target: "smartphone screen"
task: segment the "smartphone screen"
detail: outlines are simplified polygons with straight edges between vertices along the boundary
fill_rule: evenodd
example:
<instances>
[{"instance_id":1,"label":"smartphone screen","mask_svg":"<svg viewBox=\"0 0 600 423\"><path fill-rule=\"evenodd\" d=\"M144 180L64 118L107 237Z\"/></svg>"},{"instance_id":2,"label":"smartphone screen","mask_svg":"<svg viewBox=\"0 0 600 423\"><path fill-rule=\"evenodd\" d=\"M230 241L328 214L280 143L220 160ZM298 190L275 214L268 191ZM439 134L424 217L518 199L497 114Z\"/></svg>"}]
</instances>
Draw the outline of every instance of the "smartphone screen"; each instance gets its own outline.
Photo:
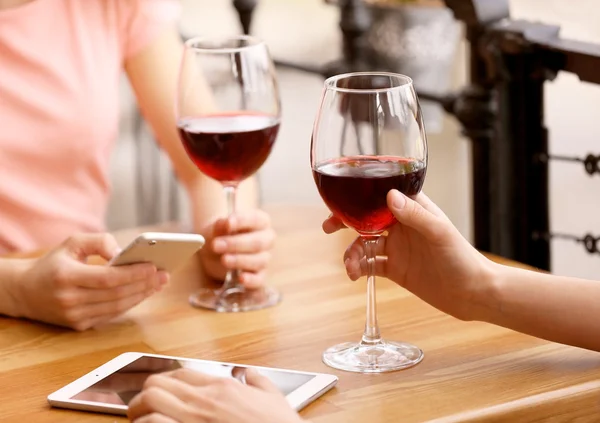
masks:
<instances>
[{"instance_id":1,"label":"smartphone screen","mask_svg":"<svg viewBox=\"0 0 600 423\"><path fill-rule=\"evenodd\" d=\"M93 385L71 397L70 399L101 403L105 404L128 405L132 398L141 391L147 377L154 374L172 371L181 368L193 369L206 374L219 377L234 378L244 382L245 367L224 364L215 362L178 359L170 359L158 357L142 356L126 366L102 379ZM299 373L294 373L273 369L256 369L259 373L267 377L286 395L294 391L314 378L314 375Z\"/></svg>"}]
</instances>

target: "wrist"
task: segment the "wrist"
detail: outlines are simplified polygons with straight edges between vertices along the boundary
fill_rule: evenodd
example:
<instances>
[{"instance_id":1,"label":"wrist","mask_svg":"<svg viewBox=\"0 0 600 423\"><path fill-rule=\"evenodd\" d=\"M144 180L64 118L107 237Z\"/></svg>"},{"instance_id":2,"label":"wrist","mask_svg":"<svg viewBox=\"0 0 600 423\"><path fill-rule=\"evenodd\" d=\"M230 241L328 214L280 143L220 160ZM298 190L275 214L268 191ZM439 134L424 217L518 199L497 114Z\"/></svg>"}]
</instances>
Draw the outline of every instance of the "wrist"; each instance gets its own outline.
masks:
<instances>
[{"instance_id":1,"label":"wrist","mask_svg":"<svg viewBox=\"0 0 600 423\"><path fill-rule=\"evenodd\" d=\"M495 317L500 309L500 300L505 278L506 266L494 262L486 258L487 263L482 272L479 284L473 299L474 306L470 320L486 322L487 323L495 323Z\"/></svg>"},{"instance_id":2,"label":"wrist","mask_svg":"<svg viewBox=\"0 0 600 423\"><path fill-rule=\"evenodd\" d=\"M36 260L28 259L7 259L5 260L0 260L0 314L16 318L21 317L27 317L24 307L24 303L21 299L21 291L24 280L24 276L33 265Z\"/></svg>"}]
</instances>

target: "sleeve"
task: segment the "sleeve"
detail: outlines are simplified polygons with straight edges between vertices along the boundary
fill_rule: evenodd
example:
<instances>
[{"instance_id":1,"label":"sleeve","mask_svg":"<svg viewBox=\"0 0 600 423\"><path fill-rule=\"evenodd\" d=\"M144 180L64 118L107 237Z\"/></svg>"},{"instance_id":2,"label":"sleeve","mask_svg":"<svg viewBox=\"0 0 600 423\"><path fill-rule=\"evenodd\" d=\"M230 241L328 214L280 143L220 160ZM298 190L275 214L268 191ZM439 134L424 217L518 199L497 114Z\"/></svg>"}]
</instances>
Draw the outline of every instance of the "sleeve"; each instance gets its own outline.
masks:
<instances>
[{"instance_id":1,"label":"sleeve","mask_svg":"<svg viewBox=\"0 0 600 423\"><path fill-rule=\"evenodd\" d=\"M179 21L181 10L181 4L179 0L117 0L119 3L120 26L123 59L127 59L139 52L153 41L160 33L165 28L172 25L176 25Z\"/></svg>"}]
</instances>

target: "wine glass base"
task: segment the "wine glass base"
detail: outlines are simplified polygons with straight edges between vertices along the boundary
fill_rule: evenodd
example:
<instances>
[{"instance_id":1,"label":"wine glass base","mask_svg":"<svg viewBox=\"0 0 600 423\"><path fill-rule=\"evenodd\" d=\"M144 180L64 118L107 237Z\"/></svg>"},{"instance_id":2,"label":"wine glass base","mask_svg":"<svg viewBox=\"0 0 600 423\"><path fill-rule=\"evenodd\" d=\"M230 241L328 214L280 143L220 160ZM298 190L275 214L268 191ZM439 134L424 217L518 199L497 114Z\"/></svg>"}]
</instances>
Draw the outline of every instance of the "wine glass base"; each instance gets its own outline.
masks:
<instances>
[{"instance_id":1,"label":"wine glass base","mask_svg":"<svg viewBox=\"0 0 600 423\"><path fill-rule=\"evenodd\" d=\"M190 295L189 301L192 306L221 312L243 312L263 309L274 306L281 301L281 294L276 289L269 287L253 290L247 290L242 287L237 288L232 288L223 293L222 289L214 289L204 288L197 291Z\"/></svg>"},{"instance_id":2,"label":"wine glass base","mask_svg":"<svg viewBox=\"0 0 600 423\"><path fill-rule=\"evenodd\" d=\"M353 372L368 373L379 373L395 371L412 367L421 362L424 357L423 351L410 343L383 341L375 344L366 344L349 342L336 345L326 350L322 355L322 359L325 364L336 369Z\"/></svg>"}]
</instances>

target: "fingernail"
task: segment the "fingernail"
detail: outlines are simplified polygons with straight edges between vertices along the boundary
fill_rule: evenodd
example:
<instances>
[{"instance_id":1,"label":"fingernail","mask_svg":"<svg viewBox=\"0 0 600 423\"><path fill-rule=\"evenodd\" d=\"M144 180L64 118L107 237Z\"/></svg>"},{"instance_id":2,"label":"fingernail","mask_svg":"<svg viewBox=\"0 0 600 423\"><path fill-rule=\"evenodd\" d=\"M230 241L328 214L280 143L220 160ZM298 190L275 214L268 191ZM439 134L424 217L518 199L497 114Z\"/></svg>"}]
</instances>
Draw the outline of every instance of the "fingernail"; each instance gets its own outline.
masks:
<instances>
[{"instance_id":1,"label":"fingernail","mask_svg":"<svg viewBox=\"0 0 600 423\"><path fill-rule=\"evenodd\" d=\"M392 205L394 208L401 209L405 206L406 202L406 198L399 191L395 190L391 190L390 192L391 200Z\"/></svg>"},{"instance_id":2,"label":"fingernail","mask_svg":"<svg viewBox=\"0 0 600 423\"><path fill-rule=\"evenodd\" d=\"M235 264L235 260L234 256L230 255L225 255L222 257L223 263L226 266L232 266Z\"/></svg>"},{"instance_id":3,"label":"fingernail","mask_svg":"<svg viewBox=\"0 0 600 423\"><path fill-rule=\"evenodd\" d=\"M347 258L344 262L346 272L351 281L353 281L355 280L354 275L354 269L352 269L352 263L350 258Z\"/></svg>"},{"instance_id":4,"label":"fingernail","mask_svg":"<svg viewBox=\"0 0 600 423\"><path fill-rule=\"evenodd\" d=\"M356 275L360 273L360 269L356 270L356 265L353 265L353 261L349 258L345 261L345 265L347 274L352 281L354 281L359 278Z\"/></svg>"},{"instance_id":5,"label":"fingernail","mask_svg":"<svg viewBox=\"0 0 600 423\"><path fill-rule=\"evenodd\" d=\"M155 275L157 271L156 267L153 265L148 263L143 266L143 267L140 272L140 277L149 278Z\"/></svg>"},{"instance_id":6,"label":"fingernail","mask_svg":"<svg viewBox=\"0 0 600 423\"><path fill-rule=\"evenodd\" d=\"M213 248L214 252L219 253L221 253L225 251L227 247L227 244L225 240L221 239L217 239L213 241Z\"/></svg>"},{"instance_id":7,"label":"fingernail","mask_svg":"<svg viewBox=\"0 0 600 423\"><path fill-rule=\"evenodd\" d=\"M160 288L161 288L167 284L169 283L170 277L169 273L164 271L159 271L157 275L158 281Z\"/></svg>"},{"instance_id":8,"label":"fingernail","mask_svg":"<svg viewBox=\"0 0 600 423\"><path fill-rule=\"evenodd\" d=\"M229 229L231 232L235 231L235 230L237 226L237 219L234 217L230 217L229 220Z\"/></svg>"},{"instance_id":9,"label":"fingernail","mask_svg":"<svg viewBox=\"0 0 600 423\"><path fill-rule=\"evenodd\" d=\"M241 273L239 279L242 284L246 286L249 286L249 288L253 288L251 287L256 284L254 282L252 279L252 276L246 273Z\"/></svg>"}]
</instances>

